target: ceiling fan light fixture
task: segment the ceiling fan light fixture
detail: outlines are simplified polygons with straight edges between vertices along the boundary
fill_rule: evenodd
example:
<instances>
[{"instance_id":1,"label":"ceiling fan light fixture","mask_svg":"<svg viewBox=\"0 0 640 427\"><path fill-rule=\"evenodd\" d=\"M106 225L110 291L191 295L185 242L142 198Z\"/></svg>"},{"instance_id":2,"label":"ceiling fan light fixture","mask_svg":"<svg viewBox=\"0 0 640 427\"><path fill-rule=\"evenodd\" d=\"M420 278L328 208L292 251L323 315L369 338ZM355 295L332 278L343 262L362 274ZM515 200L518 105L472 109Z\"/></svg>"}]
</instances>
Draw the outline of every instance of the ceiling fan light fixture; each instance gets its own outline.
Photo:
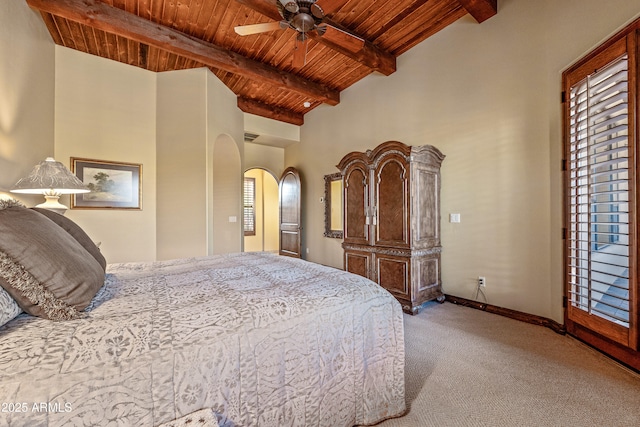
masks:
<instances>
[{"instance_id":1,"label":"ceiling fan light fixture","mask_svg":"<svg viewBox=\"0 0 640 427\"><path fill-rule=\"evenodd\" d=\"M312 30L315 26L315 21L312 16L306 13L299 13L293 17L291 21L291 25L298 31L303 33Z\"/></svg>"}]
</instances>

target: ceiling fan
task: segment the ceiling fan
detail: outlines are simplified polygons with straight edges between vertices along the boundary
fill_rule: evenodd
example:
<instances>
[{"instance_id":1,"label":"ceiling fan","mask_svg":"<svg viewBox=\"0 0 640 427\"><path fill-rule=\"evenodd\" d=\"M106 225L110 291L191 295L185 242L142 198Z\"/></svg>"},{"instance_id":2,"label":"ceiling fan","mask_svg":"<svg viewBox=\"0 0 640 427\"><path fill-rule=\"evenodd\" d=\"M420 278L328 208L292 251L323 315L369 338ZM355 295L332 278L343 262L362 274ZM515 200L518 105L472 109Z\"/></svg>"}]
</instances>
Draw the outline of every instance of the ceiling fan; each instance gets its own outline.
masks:
<instances>
[{"instance_id":1,"label":"ceiling fan","mask_svg":"<svg viewBox=\"0 0 640 427\"><path fill-rule=\"evenodd\" d=\"M329 29L329 36L337 43L350 45L363 43L363 40L340 29L324 23L325 13L321 5L325 2L332 2L329 0L276 0L275 5L282 20L275 22L271 22L238 26L234 28L236 33L243 36L290 28L298 32L296 47L293 54L293 67L300 67L306 65L306 43L308 38L316 36L324 36ZM354 41L344 41L350 38ZM353 46L348 48L353 51Z\"/></svg>"}]
</instances>

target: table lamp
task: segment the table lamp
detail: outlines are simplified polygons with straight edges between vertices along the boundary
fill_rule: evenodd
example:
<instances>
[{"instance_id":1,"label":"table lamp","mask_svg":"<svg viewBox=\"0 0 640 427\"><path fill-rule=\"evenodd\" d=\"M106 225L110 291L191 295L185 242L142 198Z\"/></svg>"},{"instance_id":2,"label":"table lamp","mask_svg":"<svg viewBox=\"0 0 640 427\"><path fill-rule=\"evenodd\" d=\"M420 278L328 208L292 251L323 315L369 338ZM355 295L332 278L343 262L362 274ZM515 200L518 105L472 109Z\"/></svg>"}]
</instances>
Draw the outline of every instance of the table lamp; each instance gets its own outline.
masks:
<instances>
[{"instance_id":1,"label":"table lamp","mask_svg":"<svg viewBox=\"0 0 640 427\"><path fill-rule=\"evenodd\" d=\"M47 201L35 207L49 209L62 214L69 208L58 201L61 194L72 194L87 193L91 191L60 162L56 161L50 156L33 168L29 175L19 180L10 191L14 193L31 194L43 194Z\"/></svg>"}]
</instances>

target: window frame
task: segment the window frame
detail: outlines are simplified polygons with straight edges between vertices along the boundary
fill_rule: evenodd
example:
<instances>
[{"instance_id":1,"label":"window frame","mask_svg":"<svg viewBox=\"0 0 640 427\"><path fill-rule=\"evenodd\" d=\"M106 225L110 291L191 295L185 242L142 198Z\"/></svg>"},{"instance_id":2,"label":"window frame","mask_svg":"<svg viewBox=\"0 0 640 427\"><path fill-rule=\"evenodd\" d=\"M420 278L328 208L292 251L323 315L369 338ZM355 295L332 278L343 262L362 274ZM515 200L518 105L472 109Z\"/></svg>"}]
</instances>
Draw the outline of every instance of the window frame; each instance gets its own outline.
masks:
<instances>
[{"instance_id":1,"label":"window frame","mask_svg":"<svg viewBox=\"0 0 640 427\"><path fill-rule=\"evenodd\" d=\"M244 236L256 236L256 179L252 177L244 177L243 186L243 226ZM251 203L247 204L247 186L248 182L252 189L252 199ZM247 229L247 209L250 212L249 216L251 219L251 225L253 226Z\"/></svg>"}]
</instances>

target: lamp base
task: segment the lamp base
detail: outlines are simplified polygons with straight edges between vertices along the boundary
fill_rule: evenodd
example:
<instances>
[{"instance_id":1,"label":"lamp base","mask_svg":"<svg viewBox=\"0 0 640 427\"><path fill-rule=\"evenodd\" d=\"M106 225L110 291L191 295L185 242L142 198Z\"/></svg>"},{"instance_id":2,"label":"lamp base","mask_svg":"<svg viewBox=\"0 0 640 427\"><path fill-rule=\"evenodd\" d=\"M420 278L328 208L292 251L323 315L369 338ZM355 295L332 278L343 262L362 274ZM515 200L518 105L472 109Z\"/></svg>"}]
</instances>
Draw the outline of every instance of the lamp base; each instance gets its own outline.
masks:
<instances>
[{"instance_id":1,"label":"lamp base","mask_svg":"<svg viewBox=\"0 0 640 427\"><path fill-rule=\"evenodd\" d=\"M60 195L44 195L46 202L35 206L38 208L42 208L50 210L63 215L67 211L68 207L60 203L59 204L59 200Z\"/></svg>"}]
</instances>

